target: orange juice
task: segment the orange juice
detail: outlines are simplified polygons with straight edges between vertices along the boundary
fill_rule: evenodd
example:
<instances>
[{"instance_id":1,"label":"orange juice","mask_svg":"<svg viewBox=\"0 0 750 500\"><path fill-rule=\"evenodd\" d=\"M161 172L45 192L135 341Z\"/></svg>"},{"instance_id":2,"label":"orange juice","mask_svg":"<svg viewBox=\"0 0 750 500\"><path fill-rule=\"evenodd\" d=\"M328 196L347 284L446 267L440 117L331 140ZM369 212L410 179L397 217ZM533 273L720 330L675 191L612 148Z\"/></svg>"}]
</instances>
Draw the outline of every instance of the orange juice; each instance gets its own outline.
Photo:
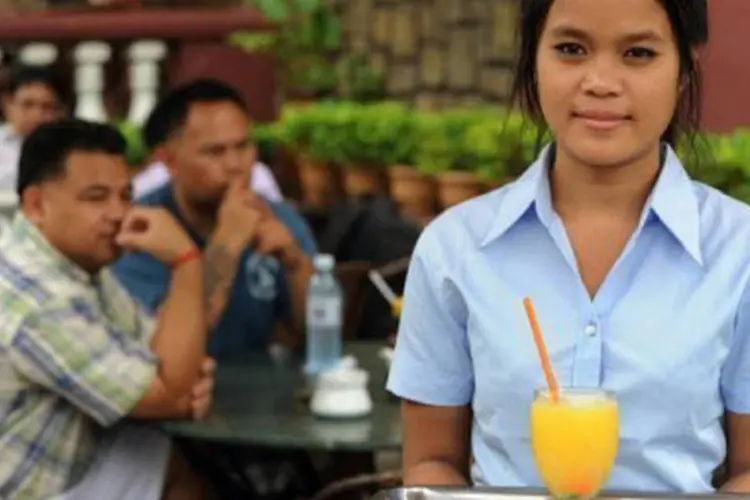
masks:
<instances>
[{"instance_id":1,"label":"orange juice","mask_svg":"<svg viewBox=\"0 0 750 500\"><path fill-rule=\"evenodd\" d=\"M617 454L618 442L618 409L616 400L605 391L580 389L561 389L557 403L550 398L548 391L538 391L531 409L531 440L535 461L542 480L553 495L558 498L589 499L595 497L607 482Z\"/></svg>"}]
</instances>

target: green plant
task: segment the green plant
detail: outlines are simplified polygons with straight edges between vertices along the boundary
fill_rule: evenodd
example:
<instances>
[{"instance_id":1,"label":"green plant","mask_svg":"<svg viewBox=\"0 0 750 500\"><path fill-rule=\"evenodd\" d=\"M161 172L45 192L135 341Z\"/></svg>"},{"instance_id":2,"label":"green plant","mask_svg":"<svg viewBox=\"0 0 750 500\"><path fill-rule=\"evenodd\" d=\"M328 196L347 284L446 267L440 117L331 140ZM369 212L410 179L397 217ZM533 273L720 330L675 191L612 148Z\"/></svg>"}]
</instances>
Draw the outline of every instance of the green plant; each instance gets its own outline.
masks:
<instances>
[{"instance_id":1,"label":"green plant","mask_svg":"<svg viewBox=\"0 0 750 500\"><path fill-rule=\"evenodd\" d=\"M337 65L341 83L341 97L344 99L359 102L373 102L383 99L385 95L384 79L382 74L374 69L370 63L367 56L363 54L348 54L340 58Z\"/></svg>"},{"instance_id":2,"label":"green plant","mask_svg":"<svg viewBox=\"0 0 750 500\"><path fill-rule=\"evenodd\" d=\"M116 120L113 124L125 138L126 144L126 159L129 165L133 167L139 167L147 160L148 152L143 141L141 129L140 127L125 120Z\"/></svg>"},{"instance_id":3,"label":"green plant","mask_svg":"<svg viewBox=\"0 0 750 500\"><path fill-rule=\"evenodd\" d=\"M493 108L457 109L438 112L426 112L420 115L418 127L417 168L421 171L428 174L435 174L450 170L467 171L474 171L477 167L477 150L471 139L467 137L470 132L482 141L483 148L487 147L487 129L482 129L498 119L497 110ZM492 152L486 150L479 154L484 162Z\"/></svg>"},{"instance_id":4,"label":"green plant","mask_svg":"<svg viewBox=\"0 0 750 500\"><path fill-rule=\"evenodd\" d=\"M278 126L277 137L280 143L292 150L309 158L314 161L324 163L340 163L344 161L346 146L344 142L347 138L348 130L355 124L356 110L348 103L341 103L330 101L324 101L302 108L289 106L285 106L282 110L281 120Z\"/></svg>"},{"instance_id":5,"label":"green plant","mask_svg":"<svg viewBox=\"0 0 750 500\"><path fill-rule=\"evenodd\" d=\"M704 136L708 146L708 151L698 151L698 155L686 155L686 167L694 178L723 191L729 195L748 203L750 203L750 129L738 129L728 134L711 134Z\"/></svg>"},{"instance_id":6,"label":"green plant","mask_svg":"<svg viewBox=\"0 0 750 500\"><path fill-rule=\"evenodd\" d=\"M281 122L273 122L271 123L258 123L253 126L251 132L251 137L258 151L258 158L262 161L271 161L275 158L282 143L282 126Z\"/></svg>"},{"instance_id":7,"label":"green plant","mask_svg":"<svg viewBox=\"0 0 750 500\"><path fill-rule=\"evenodd\" d=\"M399 103L386 101L372 104L348 103L343 106L349 107L352 119L350 124L344 131L344 163L361 166L378 167L400 163L412 163L415 153L415 139L412 128L413 124L411 111L404 105Z\"/></svg>"},{"instance_id":8,"label":"green plant","mask_svg":"<svg viewBox=\"0 0 750 500\"><path fill-rule=\"evenodd\" d=\"M276 24L276 30L269 32L253 32L243 31L231 33L228 38L229 43L250 52L269 52L274 54L280 64L282 84L285 93L304 92L316 94L330 94L336 89L337 83L336 71L331 62L332 55L342 47L342 32L340 20L333 8L326 0L246 0L270 21Z\"/></svg>"}]
</instances>

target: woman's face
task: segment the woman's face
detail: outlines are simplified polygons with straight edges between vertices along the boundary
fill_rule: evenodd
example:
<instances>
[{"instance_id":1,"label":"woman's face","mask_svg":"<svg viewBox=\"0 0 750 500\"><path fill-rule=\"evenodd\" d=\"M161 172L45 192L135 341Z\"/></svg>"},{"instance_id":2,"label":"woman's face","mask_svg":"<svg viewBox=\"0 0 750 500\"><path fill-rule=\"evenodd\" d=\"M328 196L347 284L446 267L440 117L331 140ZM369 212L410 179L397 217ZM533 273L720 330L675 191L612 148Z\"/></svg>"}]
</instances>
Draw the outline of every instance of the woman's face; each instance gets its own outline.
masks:
<instances>
[{"instance_id":1,"label":"woman's face","mask_svg":"<svg viewBox=\"0 0 750 500\"><path fill-rule=\"evenodd\" d=\"M536 60L539 97L544 117L555 136L560 153L586 165L606 167L627 165L653 152L673 115L677 103L680 72L678 50L667 14L658 0L554 0L541 36Z\"/></svg>"}]
</instances>

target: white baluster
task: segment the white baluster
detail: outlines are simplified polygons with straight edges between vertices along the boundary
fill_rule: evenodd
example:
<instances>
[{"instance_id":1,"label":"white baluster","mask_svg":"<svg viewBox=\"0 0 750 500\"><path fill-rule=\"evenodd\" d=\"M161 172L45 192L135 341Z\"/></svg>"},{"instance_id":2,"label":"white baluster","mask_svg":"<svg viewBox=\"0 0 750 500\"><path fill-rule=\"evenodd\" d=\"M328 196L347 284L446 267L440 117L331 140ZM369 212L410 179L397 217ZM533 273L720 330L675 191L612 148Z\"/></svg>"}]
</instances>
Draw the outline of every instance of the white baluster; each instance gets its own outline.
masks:
<instances>
[{"instance_id":1,"label":"white baluster","mask_svg":"<svg viewBox=\"0 0 750 500\"><path fill-rule=\"evenodd\" d=\"M58 56L58 49L54 44L48 43L30 43L21 48L18 55L20 61L24 64L32 66L44 66L49 65L55 62Z\"/></svg>"},{"instance_id":2,"label":"white baluster","mask_svg":"<svg viewBox=\"0 0 750 500\"><path fill-rule=\"evenodd\" d=\"M128 58L131 64L130 69L130 77L131 99L128 116L128 121L137 125L144 124L156 103L158 94L160 61L166 56L167 47L164 42L157 40L140 40L133 43L128 50Z\"/></svg>"},{"instance_id":3,"label":"white baluster","mask_svg":"<svg viewBox=\"0 0 750 500\"><path fill-rule=\"evenodd\" d=\"M99 122L104 122L108 119L103 100L104 80L104 65L111 56L111 48L106 43L93 41L79 43L76 47L74 53L74 59L76 63L75 75L76 105L75 116L82 119Z\"/></svg>"}]
</instances>

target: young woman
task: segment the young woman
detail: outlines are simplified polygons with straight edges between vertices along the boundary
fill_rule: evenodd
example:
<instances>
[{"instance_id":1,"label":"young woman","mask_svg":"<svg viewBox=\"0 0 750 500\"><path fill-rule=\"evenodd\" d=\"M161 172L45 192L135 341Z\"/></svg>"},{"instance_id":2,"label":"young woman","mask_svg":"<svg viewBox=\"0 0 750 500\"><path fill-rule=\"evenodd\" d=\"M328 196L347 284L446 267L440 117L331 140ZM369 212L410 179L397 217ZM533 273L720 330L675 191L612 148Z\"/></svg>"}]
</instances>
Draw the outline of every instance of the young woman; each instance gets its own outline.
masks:
<instances>
[{"instance_id":1,"label":"young woman","mask_svg":"<svg viewBox=\"0 0 750 500\"><path fill-rule=\"evenodd\" d=\"M725 489L750 493L750 208L690 179L672 148L680 135L696 132L700 102L698 47L707 41L707 0L524 0L516 90L527 111L551 130L554 140L520 179L506 187L449 210L425 230L415 251L407 281L403 314L388 388L403 399L405 483L410 484L483 484L509 486L540 486L529 439L529 412L534 390L546 385L522 303L526 295L533 299L557 378L563 386L604 388L615 393L620 406L620 449L608 487L623 490L687 492L711 492L713 472L726 460L731 478Z\"/></svg>"}]
</instances>

